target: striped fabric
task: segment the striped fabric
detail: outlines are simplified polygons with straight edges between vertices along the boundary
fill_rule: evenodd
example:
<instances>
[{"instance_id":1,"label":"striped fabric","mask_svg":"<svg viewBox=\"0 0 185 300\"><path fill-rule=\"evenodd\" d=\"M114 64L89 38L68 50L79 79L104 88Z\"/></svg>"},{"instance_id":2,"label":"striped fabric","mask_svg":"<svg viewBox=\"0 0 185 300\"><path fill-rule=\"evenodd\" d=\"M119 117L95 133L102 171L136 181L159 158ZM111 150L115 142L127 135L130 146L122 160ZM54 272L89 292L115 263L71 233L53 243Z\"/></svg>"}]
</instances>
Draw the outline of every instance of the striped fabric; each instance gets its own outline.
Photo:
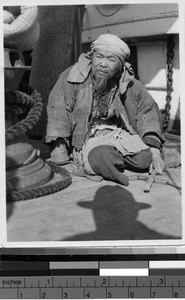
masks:
<instances>
[{"instance_id":1,"label":"striped fabric","mask_svg":"<svg viewBox=\"0 0 185 300\"><path fill-rule=\"evenodd\" d=\"M37 41L39 37L40 30L38 20L38 10L37 6L19 6L9 7L5 6L3 11L4 27L4 46L7 48L12 48L22 50L31 50L35 46Z\"/></svg>"}]
</instances>

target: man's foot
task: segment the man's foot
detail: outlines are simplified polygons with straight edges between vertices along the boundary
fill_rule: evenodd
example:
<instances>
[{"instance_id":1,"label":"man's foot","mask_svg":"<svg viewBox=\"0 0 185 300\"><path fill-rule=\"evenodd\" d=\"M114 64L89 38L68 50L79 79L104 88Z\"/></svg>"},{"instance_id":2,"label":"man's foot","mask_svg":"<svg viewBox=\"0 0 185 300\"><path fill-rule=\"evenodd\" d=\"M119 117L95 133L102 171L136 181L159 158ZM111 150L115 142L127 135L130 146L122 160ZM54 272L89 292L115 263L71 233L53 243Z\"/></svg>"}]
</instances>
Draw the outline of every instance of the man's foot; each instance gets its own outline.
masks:
<instances>
[{"instance_id":1,"label":"man's foot","mask_svg":"<svg viewBox=\"0 0 185 300\"><path fill-rule=\"evenodd\" d=\"M73 163L69 163L69 160L68 163L61 166L68 171L71 175L75 175L75 171L79 170L78 169L77 166Z\"/></svg>"},{"instance_id":2,"label":"man's foot","mask_svg":"<svg viewBox=\"0 0 185 300\"><path fill-rule=\"evenodd\" d=\"M99 182L103 180L103 177L99 175L88 175L81 166L79 169L75 164L71 163L69 164L68 164L62 167L69 171L70 174L75 176L82 177L86 177L86 178L91 180L94 181Z\"/></svg>"},{"instance_id":3,"label":"man's foot","mask_svg":"<svg viewBox=\"0 0 185 300\"><path fill-rule=\"evenodd\" d=\"M93 181L99 182L103 180L103 177L99 175L90 175L86 174L86 178L87 178Z\"/></svg>"},{"instance_id":4,"label":"man's foot","mask_svg":"<svg viewBox=\"0 0 185 300\"><path fill-rule=\"evenodd\" d=\"M58 164L68 171L70 174L76 176L81 177L85 177L90 180L94 181L99 182L103 180L103 177L99 175L88 175L81 166L79 169L73 162L66 161L66 163L64 162L60 162L56 164ZM52 160L50 159L46 159L50 161Z\"/></svg>"}]
</instances>

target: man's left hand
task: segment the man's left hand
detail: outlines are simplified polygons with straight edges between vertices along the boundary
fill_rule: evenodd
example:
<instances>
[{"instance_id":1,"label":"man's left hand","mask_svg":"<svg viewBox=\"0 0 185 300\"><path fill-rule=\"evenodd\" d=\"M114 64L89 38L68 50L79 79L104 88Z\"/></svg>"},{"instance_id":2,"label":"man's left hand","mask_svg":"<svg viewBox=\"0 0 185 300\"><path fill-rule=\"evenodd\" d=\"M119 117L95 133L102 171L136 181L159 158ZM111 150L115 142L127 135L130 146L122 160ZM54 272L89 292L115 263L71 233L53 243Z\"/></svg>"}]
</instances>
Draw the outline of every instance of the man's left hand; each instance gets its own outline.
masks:
<instances>
[{"instance_id":1,"label":"man's left hand","mask_svg":"<svg viewBox=\"0 0 185 300\"><path fill-rule=\"evenodd\" d=\"M153 157L152 162L150 165L149 172L150 175L153 169L154 169L158 175L162 175L163 172L165 167L165 163L162 158L160 152L160 150L156 148L152 148L152 146L150 149Z\"/></svg>"}]
</instances>

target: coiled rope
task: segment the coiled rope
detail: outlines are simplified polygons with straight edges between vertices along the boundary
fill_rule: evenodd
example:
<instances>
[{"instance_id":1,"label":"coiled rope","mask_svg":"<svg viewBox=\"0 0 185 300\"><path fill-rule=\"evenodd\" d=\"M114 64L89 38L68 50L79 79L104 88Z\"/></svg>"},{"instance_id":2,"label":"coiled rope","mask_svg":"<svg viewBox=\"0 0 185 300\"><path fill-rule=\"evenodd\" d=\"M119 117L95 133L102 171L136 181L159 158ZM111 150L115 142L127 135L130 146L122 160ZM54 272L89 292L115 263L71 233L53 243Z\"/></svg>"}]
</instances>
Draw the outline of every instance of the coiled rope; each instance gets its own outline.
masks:
<instances>
[{"instance_id":1,"label":"coiled rope","mask_svg":"<svg viewBox=\"0 0 185 300\"><path fill-rule=\"evenodd\" d=\"M38 122L42 112L43 106L41 95L36 91L35 91L30 95L28 95L22 92L18 91L16 92L6 92L5 95L6 106L10 107L14 105L18 105L19 106L23 105L27 107L31 107L31 109L25 119L12 126L7 129L5 134L6 140L6 142L14 138L15 137L27 132L29 130L33 129L34 127L37 123Z\"/></svg>"},{"instance_id":2,"label":"coiled rope","mask_svg":"<svg viewBox=\"0 0 185 300\"><path fill-rule=\"evenodd\" d=\"M63 178L63 179L54 183L43 185L45 186L34 187L36 188L27 189L19 191L14 191L10 194L7 194L7 201L10 202L21 201L31 199L33 199L55 193L62 190L66 188L72 183L72 179L70 173L65 169L55 163L49 162L47 162L50 166L54 172L60 174Z\"/></svg>"},{"instance_id":3,"label":"coiled rope","mask_svg":"<svg viewBox=\"0 0 185 300\"><path fill-rule=\"evenodd\" d=\"M41 95L36 90L30 96L24 93L19 91L15 92L6 92L5 95L6 108L15 105L21 106L22 105L29 107L32 106L26 118L12 126L7 129L5 135L6 139L6 143L16 137L34 128L37 123L38 122L42 112L43 106ZM62 180L56 182L50 183L40 186L34 188L17 191L12 191L9 193L7 193L7 201L10 202L21 201L29 199L33 199L47 195L52 194L68 187L72 183L72 179L70 174L67 170L60 166L54 163L48 161L47 163L51 168L54 172L59 174L62 176Z\"/></svg>"}]
</instances>

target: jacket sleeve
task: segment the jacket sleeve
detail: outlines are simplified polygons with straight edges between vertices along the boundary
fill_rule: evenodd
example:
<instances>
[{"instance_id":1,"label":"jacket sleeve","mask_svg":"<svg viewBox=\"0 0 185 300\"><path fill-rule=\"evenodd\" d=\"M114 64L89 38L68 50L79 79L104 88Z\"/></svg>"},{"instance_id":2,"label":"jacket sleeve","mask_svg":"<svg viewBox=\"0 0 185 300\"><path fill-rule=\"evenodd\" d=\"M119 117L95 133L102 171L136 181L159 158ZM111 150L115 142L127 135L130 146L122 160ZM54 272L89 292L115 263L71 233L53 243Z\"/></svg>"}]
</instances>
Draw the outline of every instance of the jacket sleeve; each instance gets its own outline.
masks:
<instances>
[{"instance_id":1,"label":"jacket sleeve","mask_svg":"<svg viewBox=\"0 0 185 300\"><path fill-rule=\"evenodd\" d=\"M155 147L161 149L162 145L165 141L163 136L162 127L162 117L159 109L157 104L152 97L148 92L142 83L137 80L134 80L134 83L132 88L131 89L131 97L134 102L135 109L136 111L134 123L135 123L135 128L146 144L147 144L152 147Z\"/></svg>"},{"instance_id":2,"label":"jacket sleeve","mask_svg":"<svg viewBox=\"0 0 185 300\"><path fill-rule=\"evenodd\" d=\"M46 139L45 137L47 143L47 138L52 137L68 137L72 134L73 122L71 117L71 113L73 109L75 101L74 89L73 85L67 82L67 78L69 73L69 68L60 75L56 83L50 93L47 106L47 116Z\"/></svg>"}]
</instances>

